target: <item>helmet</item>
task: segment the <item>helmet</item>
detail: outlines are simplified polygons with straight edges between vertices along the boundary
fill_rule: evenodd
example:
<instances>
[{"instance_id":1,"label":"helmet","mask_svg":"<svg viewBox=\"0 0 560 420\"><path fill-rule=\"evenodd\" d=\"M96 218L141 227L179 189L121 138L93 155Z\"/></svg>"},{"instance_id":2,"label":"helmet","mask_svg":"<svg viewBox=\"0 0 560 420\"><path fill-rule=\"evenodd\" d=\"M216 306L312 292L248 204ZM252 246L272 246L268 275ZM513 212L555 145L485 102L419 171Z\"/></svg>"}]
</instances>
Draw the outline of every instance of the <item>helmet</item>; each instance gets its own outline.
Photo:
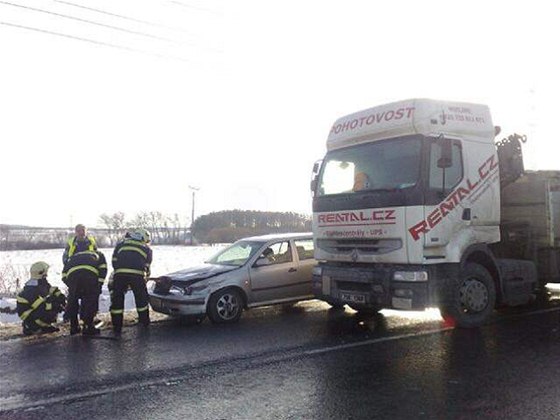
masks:
<instances>
[{"instance_id":1,"label":"helmet","mask_svg":"<svg viewBox=\"0 0 560 420\"><path fill-rule=\"evenodd\" d=\"M38 280L43 278L46 277L49 267L49 266L46 262L40 261L32 264L30 271L31 279L36 279Z\"/></svg>"},{"instance_id":2,"label":"helmet","mask_svg":"<svg viewBox=\"0 0 560 420\"><path fill-rule=\"evenodd\" d=\"M135 240L141 241L145 243L149 243L151 239L150 233L145 229L141 228L138 228L131 232L129 232L129 237Z\"/></svg>"}]
</instances>

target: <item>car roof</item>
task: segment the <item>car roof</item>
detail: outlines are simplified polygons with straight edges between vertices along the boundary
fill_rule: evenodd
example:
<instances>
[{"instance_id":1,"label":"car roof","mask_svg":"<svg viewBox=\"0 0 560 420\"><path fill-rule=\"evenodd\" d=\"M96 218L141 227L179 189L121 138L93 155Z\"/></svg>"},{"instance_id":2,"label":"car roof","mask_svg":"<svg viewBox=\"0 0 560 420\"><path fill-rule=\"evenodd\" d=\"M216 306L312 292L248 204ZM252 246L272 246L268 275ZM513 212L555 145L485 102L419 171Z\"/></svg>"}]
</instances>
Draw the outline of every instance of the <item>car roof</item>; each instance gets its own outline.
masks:
<instances>
[{"instance_id":1,"label":"car roof","mask_svg":"<svg viewBox=\"0 0 560 420\"><path fill-rule=\"evenodd\" d=\"M258 241L265 242L273 240L292 239L312 239L312 232L299 232L297 233L276 233L258 236L249 237L241 239L243 241Z\"/></svg>"}]
</instances>

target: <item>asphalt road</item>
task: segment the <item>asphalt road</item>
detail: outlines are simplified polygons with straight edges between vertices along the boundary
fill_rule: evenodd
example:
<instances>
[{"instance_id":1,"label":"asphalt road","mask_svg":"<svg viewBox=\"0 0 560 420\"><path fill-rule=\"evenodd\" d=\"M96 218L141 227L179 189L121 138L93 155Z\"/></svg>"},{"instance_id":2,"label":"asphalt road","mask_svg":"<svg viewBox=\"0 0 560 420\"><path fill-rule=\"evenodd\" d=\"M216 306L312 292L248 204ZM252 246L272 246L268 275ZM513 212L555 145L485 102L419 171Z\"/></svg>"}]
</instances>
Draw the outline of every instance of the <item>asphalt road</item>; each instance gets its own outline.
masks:
<instances>
[{"instance_id":1,"label":"asphalt road","mask_svg":"<svg viewBox=\"0 0 560 420\"><path fill-rule=\"evenodd\" d=\"M247 311L237 325L217 327L206 321L200 325L182 326L172 322L154 323L147 332L139 327L128 327L120 341L74 337L33 340L20 339L0 343L0 418L15 419L85 418L120 419L330 419L395 418L460 419L483 418L560 419L560 402L556 399L560 388L560 309L555 302L496 314L488 325L476 330L461 330L445 325L437 312L417 313L388 312L371 318L363 318L351 311L332 311L319 302L306 302L289 309L274 307Z\"/></svg>"}]
</instances>

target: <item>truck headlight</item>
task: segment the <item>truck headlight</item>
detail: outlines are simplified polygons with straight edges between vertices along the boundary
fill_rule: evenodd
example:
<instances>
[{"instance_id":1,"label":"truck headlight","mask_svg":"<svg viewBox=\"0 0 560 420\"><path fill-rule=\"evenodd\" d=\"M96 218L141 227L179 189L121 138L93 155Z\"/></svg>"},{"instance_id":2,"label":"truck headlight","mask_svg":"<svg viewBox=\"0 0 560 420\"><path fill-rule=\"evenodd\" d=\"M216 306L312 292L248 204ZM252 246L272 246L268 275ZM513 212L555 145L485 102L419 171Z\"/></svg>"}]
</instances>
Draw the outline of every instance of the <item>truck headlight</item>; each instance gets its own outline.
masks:
<instances>
[{"instance_id":1,"label":"truck headlight","mask_svg":"<svg viewBox=\"0 0 560 420\"><path fill-rule=\"evenodd\" d=\"M313 276L317 276L321 277L322 273L322 267L320 266L314 266L312 270L312 274Z\"/></svg>"},{"instance_id":2,"label":"truck headlight","mask_svg":"<svg viewBox=\"0 0 560 420\"><path fill-rule=\"evenodd\" d=\"M428 271L396 271L393 275L393 281L419 282L423 282L428 280Z\"/></svg>"}]
</instances>

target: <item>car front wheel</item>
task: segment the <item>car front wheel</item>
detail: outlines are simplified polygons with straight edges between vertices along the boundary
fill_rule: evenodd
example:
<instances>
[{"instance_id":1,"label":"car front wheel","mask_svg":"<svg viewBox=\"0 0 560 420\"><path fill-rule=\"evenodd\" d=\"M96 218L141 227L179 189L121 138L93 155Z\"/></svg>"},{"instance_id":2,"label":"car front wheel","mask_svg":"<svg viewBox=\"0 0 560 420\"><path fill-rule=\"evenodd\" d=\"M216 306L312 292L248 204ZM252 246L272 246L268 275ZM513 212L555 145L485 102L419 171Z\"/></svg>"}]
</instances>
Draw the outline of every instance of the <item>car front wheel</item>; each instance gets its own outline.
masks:
<instances>
[{"instance_id":1,"label":"car front wheel","mask_svg":"<svg viewBox=\"0 0 560 420\"><path fill-rule=\"evenodd\" d=\"M242 313L243 307L243 299L240 292L234 289L225 289L216 292L210 297L207 310L207 313L210 319L214 323L233 323L238 321Z\"/></svg>"}]
</instances>

